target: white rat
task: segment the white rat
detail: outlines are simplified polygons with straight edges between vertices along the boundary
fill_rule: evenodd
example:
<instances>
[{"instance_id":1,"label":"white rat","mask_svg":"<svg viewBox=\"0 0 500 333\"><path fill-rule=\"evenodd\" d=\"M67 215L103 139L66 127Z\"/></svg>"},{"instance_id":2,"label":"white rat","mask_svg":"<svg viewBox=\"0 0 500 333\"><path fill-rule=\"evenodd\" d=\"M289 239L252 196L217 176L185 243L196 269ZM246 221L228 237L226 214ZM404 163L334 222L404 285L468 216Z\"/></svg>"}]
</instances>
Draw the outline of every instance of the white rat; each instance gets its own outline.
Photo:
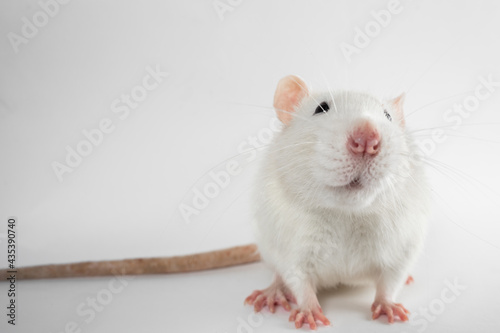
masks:
<instances>
[{"instance_id":1,"label":"white rat","mask_svg":"<svg viewBox=\"0 0 500 333\"><path fill-rule=\"evenodd\" d=\"M298 303L298 307L290 316L298 329L305 323L315 330L317 320L328 326L329 321L323 314L316 295L317 289L344 284L374 283L377 292L372 308L374 319L385 313L391 323L396 316L405 322L408 311L400 304L394 303L394 299L421 247L425 235L429 190L421 164L413 156L417 150L406 128L402 108L404 94L385 103L367 94L351 92L311 94L302 80L295 76L287 76L280 81L275 93L274 106L284 128L269 147L256 186L254 205L256 237L261 256L275 271L274 281L268 289L255 291L245 300L259 312L266 304L273 313L276 303L291 311L290 302ZM224 250L179 257L133 259L38 266L0 270L0 281L11 279L33 279L174 273L223 267L252 262L260 259L256 246L252 244Z\"/></svg>"},{"instance_id":2,"label":"white rat","mask_svg":"<svg viewBox=\"0 0 500 333\"><path fill-rule=\"evenodd\" d=\"M328 92L311 94L303 81L295 76L287 76L280 81L276 90L274 104L278 117L285 126L271 145L264 160L255 193L255 227L258 248L263 259L275 272L274 281L268 289L255 291L245 300L259 312L266 304L273 313L277 303L290 310L289 301L298 303L298 308L292 312L290 319L298 329L306 322L314 330L317 320L328 326L330 321L324 316L316 295L317 289L345 284L373 283L377 289L372 309L374 319L385 313L392 324L396 316L406 322L408 310L394 300L397 292L407 279L409 270L422 245L425 233L429 191L421 164L413 158L416 148L405 126L402 106L404 94L385 103L370 95L356 92Z\"/></svg>"}]
</instances>

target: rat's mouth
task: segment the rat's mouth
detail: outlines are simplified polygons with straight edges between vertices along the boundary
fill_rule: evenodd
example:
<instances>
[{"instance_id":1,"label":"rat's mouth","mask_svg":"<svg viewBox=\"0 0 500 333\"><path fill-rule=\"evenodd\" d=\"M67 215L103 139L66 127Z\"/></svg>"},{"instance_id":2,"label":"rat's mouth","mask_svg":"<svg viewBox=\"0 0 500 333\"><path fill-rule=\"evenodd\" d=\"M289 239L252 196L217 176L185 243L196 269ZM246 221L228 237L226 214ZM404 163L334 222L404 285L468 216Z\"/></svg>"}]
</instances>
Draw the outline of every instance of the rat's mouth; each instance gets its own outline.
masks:
<instances>
[{"instance_id":1,"label":"rat's mouth","mask_svg":"<svg viewBox=\"0 0 500 333\"><path fill-rule=\"evenodd\" d=\"M359 190L363 188L364 187L361 181L361 179L360 177L356 177L352 179L348 184L338 187L339 188L346 190L352 191L353 190Z\"/></svg>"},{"instance_id":2,"label":"rat's mouth","mask_svg":"<svg viewBox=\"0 0 500 333\"><path fill-rule=\"evenodd\" d=\"M358 191L366 189L368 185L362 178L361 176L355 176L355 177L351 179L349 183L345 183L342 185L327 185L327 187L335 191L347 191L349 192L354 191Z\"/></svg>"},{"instance_id":3,"label":"rat's mouth","mask_svg":"<svg viewBox=\"0 0 500 333\"><path fill-rule=\"evenodd\" d=\"M345 187L352 188L361 188L362 186L360 177L356 177Z\"/></svg>"}]
</instances>

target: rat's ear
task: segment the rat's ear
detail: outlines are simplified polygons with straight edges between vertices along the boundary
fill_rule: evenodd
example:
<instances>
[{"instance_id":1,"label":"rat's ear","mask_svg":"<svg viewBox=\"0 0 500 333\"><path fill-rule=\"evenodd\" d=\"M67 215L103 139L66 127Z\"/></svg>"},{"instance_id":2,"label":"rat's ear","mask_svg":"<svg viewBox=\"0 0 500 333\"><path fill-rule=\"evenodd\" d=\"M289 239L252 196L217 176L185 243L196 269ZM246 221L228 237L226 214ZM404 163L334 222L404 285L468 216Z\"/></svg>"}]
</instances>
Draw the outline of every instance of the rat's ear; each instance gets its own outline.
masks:
<instances>
[{"instance_id":1,"label":"rat's ear","mask_svg":"<svg viewBox=\"0 0 500 333\"><path fill-rule=\"evenodd\" d=\"M274 97L274 107L280 121L286 125L288 125L292 119L296 107L305 96L309 95L309 91L304 81L300 78L292 74L281 79L278 83Z\"/></svg>"},{"instance_id":2,"label":"rat's ear","mask_svg":"<svg viewBox=\"0 0 500 333\"><path fill-rule=\"evenodd\" d=\"M391 108L391 109L395 111L395 117L401 126L404 127L405 125L405 121L403 107L404 102L405 98L405 93L403 93L388 102L388 103Z\"/></svg>"}]
</instances>

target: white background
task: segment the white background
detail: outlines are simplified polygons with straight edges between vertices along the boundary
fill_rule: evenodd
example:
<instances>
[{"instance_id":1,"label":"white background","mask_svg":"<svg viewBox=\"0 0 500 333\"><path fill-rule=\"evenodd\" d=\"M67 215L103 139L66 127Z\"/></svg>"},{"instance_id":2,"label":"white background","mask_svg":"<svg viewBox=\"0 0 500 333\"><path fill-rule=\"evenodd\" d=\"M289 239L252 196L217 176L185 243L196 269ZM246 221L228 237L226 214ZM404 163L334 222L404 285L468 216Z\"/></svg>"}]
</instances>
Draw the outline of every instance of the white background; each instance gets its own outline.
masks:
<instances>
[{"instance_id":1,"label":"white background","mask_svg":"<svg viewBox=\"0 0 500 333\"><path fill-rule=\"evenodd\" d=\"M224 1L231 9L219 15L212 1L75 1L62 5L33 35L15 48L8 38L10 32L22 36L23 17L33 23L33 16L43 19L38 1L1 1L0 10L0 211L2 240L0 267L7 267L5 240L7 216L18 217L18 266L121 258L181 255L253 242L250 230L251 211L248 199L258 161L245 162L248 155L238 155L238 146L248 147L248 138L262 136L273 118L272 99L277 80L290 73L302 76L314 89L357 88L392 98L405 90L407 122L427 149L434 197L434 208L425 250L414 270L415 283L403 289L398 299L416 315L410 323L386 324L386 317L372 322L370 308L374 292L372 288L339 289L320 293L320 301L333 326L319 329L324 332L497 332L500 328L500 222L499 203L500 85L472 111L458 119L462 124L456 129L444 118L453 106L472 100L481 77L500 82L499 1L400 1L397 13L348 61L340 49L342 43L352 44L360 28L378 26L371 11L388 10L388 1ZM254 289L267 287L272 273L261 263L220 270L167 276L135 277L91 318L77 314L77 308L89 309L88 298L104 297L112 278L17 282L17 326L6 325L7 284L0 284L0 332L62 332L73 321L81 332L293 332L284 309L273 315L254 316L251 308L242 304L245 297ZM188 223L179 213L179 204L192 204L193 191L210 183L209 172L222 170L230 159L239 161L243 171ZM65 173L60 183L52 167L53 162L65 163L67 145L73 149L86 138L81 131L94 129L107 117L115 127L71 173ZM169 74L123 121L111 108L114 100L140 86L150 67ZM441 295L451 296L447 283L463 285L452 302L442 302ZM445 140L431 141L435 127L444 129Z\"/></svg>"}]
</instances>

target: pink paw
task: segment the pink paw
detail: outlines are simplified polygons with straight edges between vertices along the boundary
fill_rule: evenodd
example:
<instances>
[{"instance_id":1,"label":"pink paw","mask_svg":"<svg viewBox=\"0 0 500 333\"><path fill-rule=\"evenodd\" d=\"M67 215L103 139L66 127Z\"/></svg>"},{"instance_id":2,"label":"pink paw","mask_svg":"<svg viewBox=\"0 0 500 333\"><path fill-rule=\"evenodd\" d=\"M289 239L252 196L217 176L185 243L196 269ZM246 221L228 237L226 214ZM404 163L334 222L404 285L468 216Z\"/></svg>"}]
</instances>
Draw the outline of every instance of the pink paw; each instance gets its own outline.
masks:
<instances>
[{"instance_id":1,"label":"pink paw","mask_svg":"<svg viewBox=\"0 0 500 333\"><path fill-rule=\"evenodd\" d=\"M414 282L414 278L410 275L409 275L405 283L407 285L409 285Z\"/></svg>"},{"instance_id":2,"label":"pink paw","mask_svg":"<svg viewBox=\"0 0 500 333\"><path fill-rule=\"evenodd\" d=\"M290 318L289 316L289 321L295 321L295 328L301 328L305 322L306 323L309 324L310 329L315 330L317 329L316 321L320 321L322 323L326 326L330 326L330 321L324 316L320 307L316 308L318 309L312 310L300 310L296 309L292 311Z\"/></svg>"},{"instance_id":3,"label":"pink paw","mask_svg":"<svg viewBox=\"0 0 500 333\"><path fill-rule=\"evenodd\" d=\"M290 311L291 309L289 302L295 302L295 298L289 293L285 293L279 288L272 286L268 288L263 290L256 290L249 296L245 300L244 304L253 305L255 312L259 312L267 305L271 313L275 313L275 305L281 305L285 310Z\"/></svg>"},{"instance_id":4,"label":"pink paw","mask_svg":"<svg viewBox=\"0 0 500 333\"><path fill-rule=\"evenodd\" d=\"M409 312L402 304L385 301L378 301L376 300L373 304L371 309L373 313L372 318L375 319L379 318L383 314L387 315L389 323L393 323L395 316L399 317L401 321L407 321Z\"/></svg>"}]
</instances>

